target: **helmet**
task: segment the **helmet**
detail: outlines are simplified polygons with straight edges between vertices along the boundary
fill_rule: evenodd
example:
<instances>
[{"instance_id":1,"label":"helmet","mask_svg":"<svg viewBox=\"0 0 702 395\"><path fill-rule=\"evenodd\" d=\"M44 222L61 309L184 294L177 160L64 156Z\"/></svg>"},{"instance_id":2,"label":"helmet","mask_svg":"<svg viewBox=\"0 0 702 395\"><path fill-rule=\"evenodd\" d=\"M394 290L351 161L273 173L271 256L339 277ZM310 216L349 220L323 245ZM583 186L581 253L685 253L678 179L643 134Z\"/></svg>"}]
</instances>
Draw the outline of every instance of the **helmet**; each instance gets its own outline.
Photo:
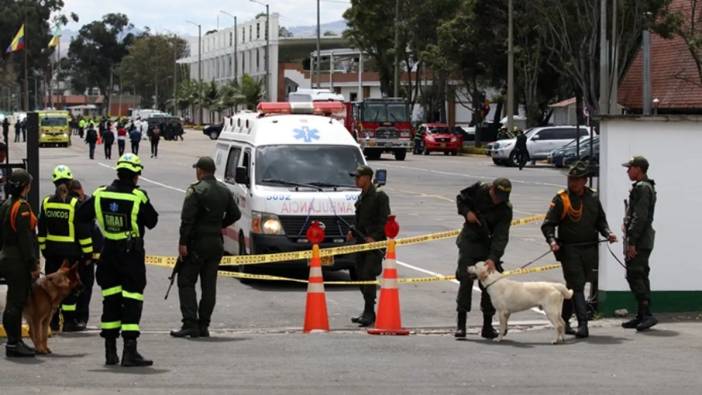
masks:
<instances>
[{"instance_id":1,"label":"helmet","mask_svg":"<svg viewBox=\"0 0 702 395\"><path fill-rule=\"evenodd\" d=\"M137 174L141 174L143 167L141 163L140 159L137 155L130 153L126 153L120 157L117 163L116 170L123 169L128 170Z\"/></svg>"},{"instance_id":2,"label":"helmet","mask_svg":"<svg viewBox=\"0 0 702 395\"><path fill-rule=\"evenodd\" d=\"M11 174L8 179L8 183L17 188L23 187L32 182L32 177L29 172L24 169L15 169Z\"/></svg>"},{"instance_id":3,"label":"helmet","mask_svg":"<svg viewBox=\"0 0 702 395\"><path fill-rule=\"evenodd\" d=\"M63 180L67 180L69 181L73 179L73 176L71 171L70 168L64 165L59 165L54 168L52 175L52 180L53 182L57 182Z\"/></svg>"}]
</instances>

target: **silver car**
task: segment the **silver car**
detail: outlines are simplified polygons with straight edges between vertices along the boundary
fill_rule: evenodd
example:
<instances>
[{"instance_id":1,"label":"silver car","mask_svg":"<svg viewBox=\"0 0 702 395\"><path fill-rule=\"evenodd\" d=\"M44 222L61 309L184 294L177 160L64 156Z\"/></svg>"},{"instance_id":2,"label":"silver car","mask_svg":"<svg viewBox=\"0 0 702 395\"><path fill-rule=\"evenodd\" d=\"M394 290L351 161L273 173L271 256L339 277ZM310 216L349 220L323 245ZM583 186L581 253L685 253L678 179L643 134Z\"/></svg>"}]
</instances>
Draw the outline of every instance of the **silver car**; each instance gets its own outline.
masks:
<instances>
[{"instance_id":1,"label":"silver car","mask_svg":"<svg viewBox=\"0 0 702 395\"><path fill-rule=\"evenodd\" d=\"M532 161L546 159L550 152L567 144L575 139L576 135L576 126L563 125L565 126L549 126L532 128L526 132L527 140L527 149ZM499 140L490 145L490 155L496 165L507 165L511 166L516 164L515 151L516 139L506 139L504 140ZM590 131L588 127L581 126L577 133L579 137L589 135Z\"/></svg>"}]
</instances>

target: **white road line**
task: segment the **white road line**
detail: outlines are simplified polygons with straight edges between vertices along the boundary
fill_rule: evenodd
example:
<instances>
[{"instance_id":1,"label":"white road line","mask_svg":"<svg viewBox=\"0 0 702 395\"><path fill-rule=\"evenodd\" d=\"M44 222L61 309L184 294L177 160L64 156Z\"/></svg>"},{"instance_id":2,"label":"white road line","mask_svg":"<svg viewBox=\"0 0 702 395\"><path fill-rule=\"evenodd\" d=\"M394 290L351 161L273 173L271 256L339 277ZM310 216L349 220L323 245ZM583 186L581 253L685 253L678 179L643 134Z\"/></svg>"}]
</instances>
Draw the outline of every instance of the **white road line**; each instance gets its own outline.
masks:
<instances>
[{"instance_id":1,"label":"white road line","mask_svg":"<svg viewBox=\"0 0 702 395\"><path fill-rule=\"evenodd\" d=\"M406 169L408 170L428 172L430 173L442 175L454 176L466 178L475 178L480 179L493 180L495 177L473 175L462 173L458 173L442 171L428 169L416 167L397 165L385 165L385 167L392 168ZM528 185L549 186L561 188L564 186L561 184L557 184L538 182L534 182L521 180L510 178L511 183L515 183Z\"/></svg>"},{"instance_id":2,"label":"white road line","mask_svg":"<svg viewBox=\"0 0 702 395\"><path fill-rule=\"evenodd\" d=\"M187 192L183 189L177 188L169 185L158 182L142 176L138 177L144 181L165 188L183 193ZM114 169L114 167L103 163L101 162L97 162L100 166L112 169Z\"/></svg>"}]
</instances>

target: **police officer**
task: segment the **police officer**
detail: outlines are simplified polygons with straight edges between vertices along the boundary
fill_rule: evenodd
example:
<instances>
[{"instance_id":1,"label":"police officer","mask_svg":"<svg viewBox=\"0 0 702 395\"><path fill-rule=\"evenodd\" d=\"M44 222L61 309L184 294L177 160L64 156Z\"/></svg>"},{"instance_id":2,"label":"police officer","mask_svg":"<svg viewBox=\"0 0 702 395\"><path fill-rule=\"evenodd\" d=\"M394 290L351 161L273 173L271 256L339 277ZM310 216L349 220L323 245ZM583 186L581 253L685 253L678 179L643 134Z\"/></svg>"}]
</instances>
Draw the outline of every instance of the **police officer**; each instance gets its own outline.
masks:
<instances>
[{"instance_id":1,"label":"police officer","mask_svg":"<svg viewBox=\"0 0 702 395\"><path fill-rule=\"evenodd\" d=\"M103 301L103 313L101 319L101 337L105 338L106 365L116 365L119 361L116 348L116 338L121 334L124 340L124 347L121 366L151 366L153 362L142 357L137 350L137 339L140 334L140 321L143 304L143 292L146 285L146 275L144 241L145 228L153 229L157 225L158 214L152 205L146 193L136 185L143 168L138 156L128 153L119 158L116 168L118 178L111 185L98 188L91 197L81 208L79 221L89 222L96 218L105 239L96 274L97 281L102 289Z\"/></svg>"},{"instance_id":2,"label":"police officer","mask_svg":"<svg viewBox=\"0 0 702 395\"><path fill-rule=\"evenodd\" d=\"M173 337L209 337L209 326L216 299L217 268L223 255L223 244L221 229L229 226L240 218L241 214L229 189L214 178L215 164L211 157L201 157L193 166L196 170L197 182L188 187L181 214L179 253L183 263L178 274L179 299L182 316L182 329L170 332ZM198 309L195 287L199 275L200 278L202 295Z\"/></svg>"},{"instance_id":3,"label":"police officer","mask_svg":"<svg viewBox=\"0 0 702 395\"><path fill-rule=\"evenodd\" d=\"M505 178L498 178L491 183L478 182L460 192L456 199L458 214L465 219L462 230L457 239L456 243L459 249L459 253L456 277L460 284L457 297L457 329L454 335L458 338L465 338L467 314L471 309L473 280L466 268L484 260L490 271L498 268L509 239L509 232L513 216L513 210L509 198L512 189L511 182ZM489 339L496 338L498 334L491 324L495 311L488 294L480 284L481 291L481 308L483 315L482 337Z\"/></svg>"},{"instance_id":4,"label":"police officer","mask_svg":"<svg viewBox=\"0 0 702 395\"><path fill-rule=\"evenodd\" d=\"M527 137L521 129L516 129L517 136L516 137L515 150L516 154L515 156L518 162L519 170L522 170L525 165L529 160L530 158L527 145Z\"/></svg>"},{"instance_id":5,"label":"police officer","mask_svg":"<svg viewBox=\"0 0 702 395\"><path fill-rule=\"evenodd\" d=\"M354 231L348 231L347 240L354 240L358 243L370 243L386 239L384 227L390 214L389 198L383 191L377 190L372 181L374 172L369 166L361 165L351 175L355 177L355 183L362 191L355 205L355 220ZM356 278L360 281L375 280L382 270L383 254L379 251L357 252L355 266ZM376 285L361 285L360 289L365 302L363 312L359 317L355 317L350 320L362 327L371 326L375 321L375 315Z\"/></svg>"},{"instance_id":6,"label":"police officer","mask_svg":"<svg viewBox=\"0 0 702 395\"><path fill-rule=\"evenodd\" d=\"M656 197L655 182L647 176L649 165L648 160L642 156L636 156L622 165L626 167L629 179L634 182L629 196L628 207L624 227L626 255L626 277L631 290L638 302L638 314L635 318L622 324L623 328L635 328L639 331L644 331L657 324L657 319L651 314L650 303L649 258L654 245L655 231L652 226L654 216Z\"/></svg>"},{"instance_id":7,"label":"police officer","mask_svg":"<svg viewBox=\"0 0 702 395\"><path fill-rule=\"evenodd\" d=\"M72 264L79 261L85 262L93 253L92 239L89 228L76 220L76 213L80 200L70 195L68 184L74 179L69 166L59 165L54 168L52 175L52 180L56 188L55 193L44 198L39 214L39 229L38 240L40 249L45 258L45 274L55 273L66 259ZM63 330L68 332L85 330L85 323L78 322L77 311L77 294L71 294L64 299L59 307L64 319ZM51 327L55 330L59 330L59 311L52 318ZM81 273L86 271L81 268Z\"/></svg>"},{"instance_id":8,"label":"police officer","mask_svg":"<svg viewBox=\"0 0 702 395\"><path fill-rule=\"evenodd\" d=\"M541 228L545 237L556 257L561 263L566 286L575 292L572 301L563 301L562 317L566 325L565 332L580 338L589 337L587 311L587 305L584 294L585 282L593 283L593 268L597 267L598 255L598 233L607 238L610 243L614 243L617 239L608 226L606 216L596 193L585 185L591 173L591 167L588 161L578 161L568 171L568 189L559 191L552 201ZM578 323L578 329L574 332L569 323L574 308Z\"/></svg>"},{"instance_id":9,"label":"police officer","mask_svg":"<svg viewBox=\"0 0 702 395\"><path fill-rule=\"evenodd\" d=\"M2 231L2 249L0 253L0 273L7 281L7 302L2 317L2 323L7 335L7 341L5 347L7 357L31 357L35 355L35 349L22 342L21 335L22 309L30 293L32 278L39 277L39 262L36 237L35 232L37 220L26 198L31 188L32 177L28 172L22 169L16 169L10 176L7 183L7 189L9 197L0 207L0 227Z\"/></svg>"}]
</instances>

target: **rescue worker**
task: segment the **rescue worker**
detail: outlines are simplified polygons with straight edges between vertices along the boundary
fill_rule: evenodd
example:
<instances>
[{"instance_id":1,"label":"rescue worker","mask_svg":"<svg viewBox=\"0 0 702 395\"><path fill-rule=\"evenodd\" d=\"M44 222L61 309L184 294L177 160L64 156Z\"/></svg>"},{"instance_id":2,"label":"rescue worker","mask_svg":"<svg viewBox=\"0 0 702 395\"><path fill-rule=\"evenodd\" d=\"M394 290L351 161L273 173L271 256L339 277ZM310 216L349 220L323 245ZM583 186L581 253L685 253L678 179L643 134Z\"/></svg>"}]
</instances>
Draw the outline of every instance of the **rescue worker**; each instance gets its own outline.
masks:
<instances>
[{"instance_id":1,"label":"rescue worker","mask_svg":"<svg viewBox=\"0 0 702 395\"><path fill-rule=\"evenodd\" d=\"M388 197L383 191L377 190L372 181L373 171L369 166L361 165L350 175L355 177L355 185L362 190L360 195L355 205L355 222L354 229L347 234L347 240L354 240L359 244L386 240L384 227L391 212ZM356 262L355 267L356 279L360 281L375 280L382 270L383 255L381 251L356 252ZM367 327L373 325L375 318L376 285L360 285L360 290L364 299L364 309L361 315L350 320L354 323L358 323L360 327Z\"/></svg>"},{"instance_id":2,"label":"rescue worker","mask_svg":"<svg viewBox=\"0 0 702 395\"><path fill-rule=\"evenodd\" d=\"M143 292L146 285L146 275L144 241L145 228L154 229L158 220L158 214L152 205L146 193L136 185L143 168L138 156L128 153L118 159L116 167L118 179L108 186L99 187L80 209L79 221L88 222L96 219L105 239L96 274L97 283L102 288L103 302L103 313L101 319L101 335L105 340L106 365L116 365L119 361L116 345L116 338L121 334L124 340L124 345L121 366L151 366L153 361L145 359L137 350L137 339L140 334L140 321L143 305Z\"/></svg>"},{"instance_id":3,"label":"rescue worker","mask_svg":"<svg viewBox=\"0 0 702 395\"><path fill-rule=\"evenodd\" d=\"M611 231L597 194L585 185L592 171L588 161L578 161L568 171L568 189L559 191L552 201L541 228L547 242L561 264L566 286L575 292L571 301L565 299L562 310L562 317L566 324L565 333L581 338L589 337L587 310L587 304L584 293L585 282L593 282L592 274L598 260L598 233L607 238L610 243L616 242L617 238ZM569 322L574 309L578 322L578 329L574 332Z\"/></svg>"},{"instance_id":4,"label":"rescue worker","mask_svg":"<svg viewBox=\"0 0 702 395\"><path fill-rule=\"evenodd\" d=\"M2 229L2 248L0 252L0 275L7 280L7 295L5 309L2 315L2 323L7 335L7 341L5 347L7 357L34 357L35 349L24 343L21 336L22 311L30 292L32 280L39 277L39 260L35 233L37 220L29 204L26 200L31 187L32 177L25 169L15 169L7 181L7 192L10 197L0 207L0 229Z\"/></svg>"},{"instance_id":5,"label":"rescue worker","mask_svg":"<svg viewBox=\"0 0 702 395\"><path fill-rule=\"evenodd\" d=\"M228 187L214 178L215 164L211 157L201 157L193 166L196 170L197 182L188 186L181 213L179 255L183 262L178 273L178 283L180 307L182 315L182 329L170 332L172 337L209 337L209 324L216 300L216 287L218 266L224 252L221 230L239 220L241 214ZM195 286L199 276L202 296L198 307Z\"/></svg>"},{"instance_id":6,"label":"rescue worker","mask_svg":"<svg viewBox=\"0 0 702 395\"><path fill-rule=\"evenodd\" d=\"M45 259L45 274L55 273L61 266L64 260L68 260L71 265L77 262L89 260L93 252L92 240L89 228L75 219L80 200L69 195L68 185L73 179L71 169L64 165L59 165L54 168L52 175L52 180L56 188L55 193L44 198L39 213L38 228L39 232L38 237L39 247ZM59 314L62 314L64 319L63 330L68 332L85 330L85 324L78 323L77 313L77 294L70 294L62 302L59 309L52 318L51 325L53 330L59 330Z\"/></svg>"},{"instance_id":7,"label":"rescue worker","mask_svg":"<svg viewBox=\"0 0 702 395\"><path fill-rule=\"evenodd\" d=\"M468 272L466 268L484 260L490 271L501 270L500 263L509 239L509 232L513 216L513 210L509 198L512 189L511 182L505 178L497 178L491 183L478 182L463 190L457 195L456 201L458 214L465 219L464 225L457 239L456 243L459 249L456 277L460 284L456 301L457 305L457 327L454 337L459 338L466 338L466 327L467 313L471 311L472 295L474 279ZM493 339L499 335L493 326L492 322L495 311L488 292L479 284L481 291L481 308L483 316L483 322L481 333L482 338Z\"/></svg>"},{"instance_id":8,"label":"rescue worker","mask_svg":"<svg viewBox=\"0 0 702 395\"><path fill-rule=\"evenodd\" d=\"M635 318L622 324L623 328L634 328L638 331L645 331L658 323L657 319L651 314L650 307L651 294L649 275L650 270L649 258L654 246L655 232L652 225L657 197L654 180L648 178L647 172L649 167L649 161L642 156L636 156L622 165L628 169L626 170L630 180L634 182L630 191L626 216L624 225L625 245L626 278L631 290L638 302L638 312Z\"/></svg>"}]
</instances>

